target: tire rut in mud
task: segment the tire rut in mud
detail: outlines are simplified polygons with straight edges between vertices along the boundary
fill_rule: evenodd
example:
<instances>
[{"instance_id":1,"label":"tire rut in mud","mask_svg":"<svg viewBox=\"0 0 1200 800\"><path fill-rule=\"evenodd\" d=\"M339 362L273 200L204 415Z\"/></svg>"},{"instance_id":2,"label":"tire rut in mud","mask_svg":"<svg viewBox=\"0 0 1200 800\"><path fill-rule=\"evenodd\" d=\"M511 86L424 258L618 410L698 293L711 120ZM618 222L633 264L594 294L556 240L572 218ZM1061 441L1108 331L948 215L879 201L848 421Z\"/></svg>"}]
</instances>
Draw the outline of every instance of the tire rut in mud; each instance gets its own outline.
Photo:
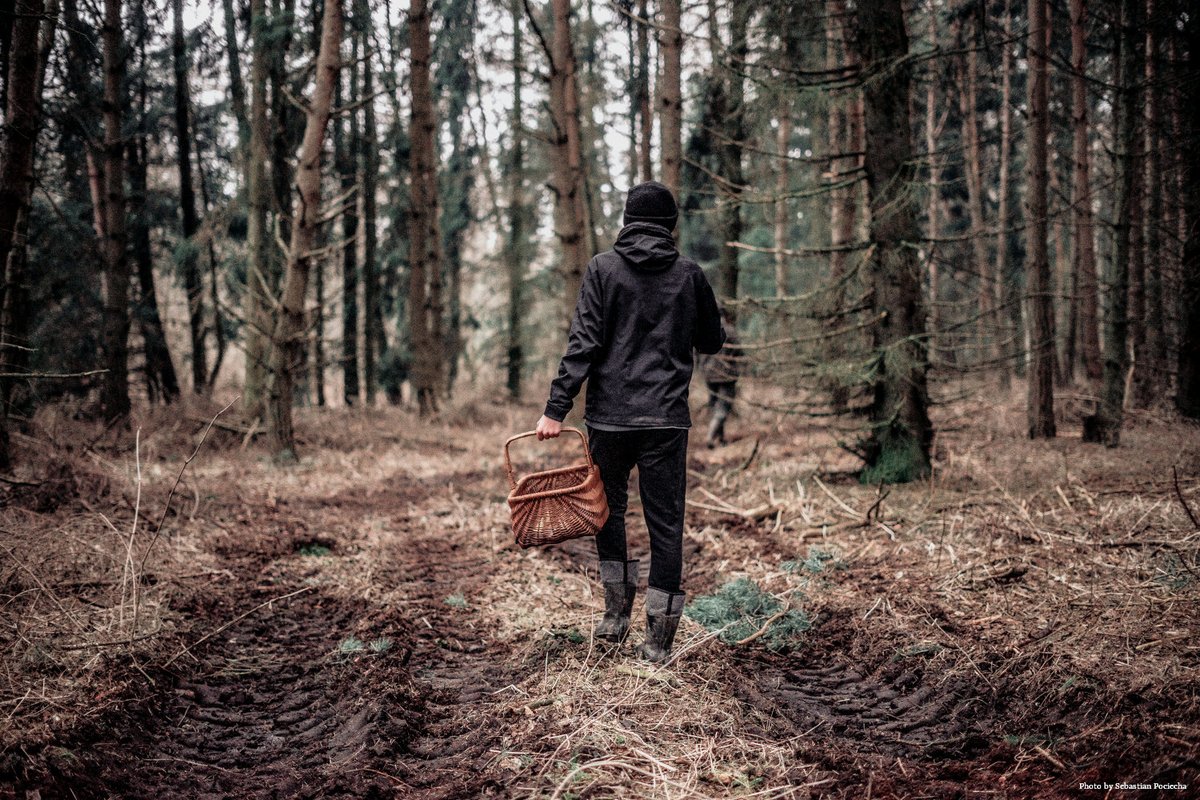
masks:
<instances>
[{"instance_id":1,"label":"tire rut in mud","mask_svg":"<svg viewBox=\"0 0 1200 800\"><path fill-rule=\"evenodd\" d=\"M341 652L338 647L351 629L366 637L360 616L364 609L309 591L272 603L220 632L198 649L199 666L139 714L120 721L114 739L93 743L85 759L95 764L82 784L71 782L77 796L243 798L391 797L396 781L383 770L411 736L415 713L403 667L405 653L393 650L383 631L396 635L390 626L378 630L377 651ZM277 587L262 587L241 602L249 608L284 593Z\"/></svg>"},{"instance_id":2,"label":"tire rut in mud","mask_svg":"<svg viewBox=\"0 0 1200 800\"><path fill-rule=\"evenodd\" d=\"M490 771L503 732L501 691L519 681L518 668L497 645L492 644L484 624L470 608L450 598L471 597L492 568L490 552L482 545L458 544L439 534L411 535L398 541L394 559L401 570L400 582L410 605L413 621L411 671L416 685L425 700L420 728L393 769L408 787L401 795L424 798L482 797L504 793Z\"/></svg>"}]
</instances>

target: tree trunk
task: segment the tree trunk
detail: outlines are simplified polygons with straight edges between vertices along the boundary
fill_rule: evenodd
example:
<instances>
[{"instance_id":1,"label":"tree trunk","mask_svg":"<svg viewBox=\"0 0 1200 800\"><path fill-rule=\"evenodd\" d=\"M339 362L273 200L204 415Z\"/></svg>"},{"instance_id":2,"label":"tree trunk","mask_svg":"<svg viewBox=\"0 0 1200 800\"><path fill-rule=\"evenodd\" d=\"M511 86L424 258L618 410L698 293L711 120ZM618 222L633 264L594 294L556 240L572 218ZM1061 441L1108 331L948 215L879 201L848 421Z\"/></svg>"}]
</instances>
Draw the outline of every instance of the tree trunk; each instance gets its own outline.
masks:
<instances>
[{"instance_id":1,"label":"tree trunk","mask_svg":"<svg viewBox=\"0 0 1200 800\"><path fill-rule=\"evenodd\" d=\"M364 335L362 356L366 403L369 408L374 405L377 385L376 371L382 331L377 329L376 323L378 303L377 224L376 183L379 171L378 140L373 96L375 92L373 63L376 54L370 43L371 21L369 3L364 0L356 0L356 22L360 27L362 38L363 66L363 97L366 101L363 110L363 131L364 141L359 149L362 154L363 173L362 188L364 245L362 270Z\"/></svg>"},{"instance_id":2,"label":"tree trunk","mask_svg":"<svg viewBox=\"0 0 1200 800\"><path fill-rule=\"evenodd\" d=\"M125 46L122 35L121 0L104 0L104 23L101 30L104 78L103 122L104 132L103 152L104 240L104 314L103 333L104 365L107 371L103 378L100 403L103 415L110 420L126 416L130 410L127 367L128 355L130 269L127 255L126 204L124 181L124 143L122 122Z\"/></svg>"},{"instance_id":3,"label":"tree trunk","mask_svg":"<svg viewBox=\"0 0 1200 800\"><path fill-rule=\"evenodd\" d=\"M439 397L445 387L441 244L438 214L438 189L435 148L436 127L430 78L431 43L430 38L431 13L427 0L412 0L408 16L411 53L411 179L409 316L413 357L412 380L421 416L437 413Z\"/></svg>"},{"instance_id":4,"label":"tree trunk","mask_svg":"<svg viewBox=\"0 0 1200 800\"><path fill-rule=\"evenodd\" d=\"M961 58L960 69L959 103L962 124L963 162L967 188L973 270L977 277L977 352L985 363L993 361L995 348L990 345L995 325L994 313L995 279L988 254L986 225L983 203L983 172L977 109L978 101L978 65L977 48L981 46L981 33L977 21L973 20L963 45L968 52Z\"/></svg>"},{"instance_id":5,"label":"tree trunk","mask_svg":"<svg viewBox=\"0 0 1200 800\"><path fill-rule=\"evenodd\" d=\"M345 200L341 217L342 229L342 325L341 358L343 377L343 400L348 407L359 403L358 300L358 196L354 192L358 179L357 155L360 141L357 112L350 111L347 121L337 121L334 130L335 170L340 174L340 188ZM350 103L358 94L358 74L357 39L348 66L348 90L347 97ZM347 102L342 93L343 80L339 79L337 90L337 104L340 108Z\"/></svg>"},{"instance_id":6,"label":"tree trunk","mask_svg":"<svg viewBox=\"0 0 1200 800\"><path fill-rule=\"evenodd\" d=\"M929 319L930 330L929 349L931 360L935 363L940 360L941 329L940 308L941 288L940 283L941 275L937 240L941 237L942 173L941 157L938 151L938 140L942 127L937 118L938 105L937 82L931 80L926 82L924 134L929 173L927 216L927 227L930 243L927 258L930 302ZM931 44L937 48L939 41L936 6L929 10L929 34ZM835 112L831 106L830 123L832 129ZM830 31L835 30L831 21L828 25ZM836 200L832 200L831 207L836 206ZM830 138L832 144L833 136L831 131ZM827 68L831 66L827 59Z\"/></svg>"},{"instance_id":7,"label":"tree trunk","mask_svg":"<svg viewBox=\"0 0 1200 800\"><path fill-rule=\"evenodd\" d=\"M251 96L249 154L246 164L246 182L248 198L246 287L244 313L246 329L245 342L246 361L243 400L244 409L253 416L260 415L267 374L267 361L271 323L269 282L272 238L267 231L267 212L270 202L270 189L266 168L270 157L269 144L270 131L267 112L267 96L268 62L271 57L272 41L265 0L250 0L253 47L250 82Z\"/></svg>"},{"instance_id":8,"label":"tree trunk","mask_svg":"<svg viewBox=\"0 0 1200 800\"><path fill-rule=\"evenodd\" d=\"M682 112L681 59L683 40L681 25L681 0L661 0L660 5L662 20L660 31L659 45L663 60L663 73L660 94L660 122L662 181L679 200L681 185L682 144Z\"/></svg>"},{"instance_id":9,"label":"tree trunk","mask_svg":"<svg viewBox=\"0 0 1200 800\"><path fill-rule=\"evenodd\" d=\"M859 59L866 79L863 85L866 177L872 249L867 266L873 322L870 329L875 356L872 372L871 433L865 444L866 465L860 479L864 482L905 482L929 475L933 430L929 419L926 375L928 366L920 265L911 243L919 239L916 198L909 187L914 178L914 156L910 135L910 68L907 61L908 41L901 0L860 0L854 16Z\"/></svg>"},{"instance_id":10,"label":"tree trunk","mask_svg":"<svg viewBox=\"0 0 1200 800\"><path fill-rule=\"evenodd\" d=\"M721 239L718 263L719 293L725 302L736 301L739 295L739 250L729 244L741 240L743 229L741 198L745 181L743 170L743 143L746 137L746 111L745 107L744 66L748 53L747 29L754 10L753 4L736 2L732 7L730 22L730 46L724 54L721 79L725 82L728 106L724 118L724 137L719 149L721 166L720 189L720 223ZM727 304L726 309L731 318L735 318L735 307Z\"/></svg>"},{"instance_id":11,"label":"tree trunk","mask_svg":"<svg viewBox=\"0 0 1200 800\"><path fill-rule=\"evenodd\" d=\"M774 241L775 293L777 297L784 297L788 292L787 259L785 252L787 248L790 217L788 197L790 186L790 144L792 132L792 110L785 105L777 120L777 149L779 153L774 200Z\"/></svg>"},{"instance_id":12,"label":"tree trunk","mask_svg":"<svg viewBox=\"0 0 1200 800\"><path fill-rule=\"evenodd\" d=\"M551 0L553 27L550 57L550 107L552 122L550 157L553 177L552 188L555 198L555 232L562 249L561 279L564 291L564 328L569 326L589 256L589 215L586 205L576 66L571 37L570 0Z\"/></svg>"},{"instance_id":13,"label":"tree trunk","mask_svg":"<svg viewBox=\"0 0 1200 800\"><path fill-rule=\"evenodd\" d=\"M294 213L279 312L272 339L272 372L267 405L268 438L275 459L292 462L296 459L292 409L294 379L297 371L303 369L306 313L307 282L316 244L321 214L321 154L341 62L340 52L343 24L342 0L325 0L313 95L308 104L296 178L299 201Z\"/></svg>"},{"instance_id":14,"label":"tree trunk","mask_svg":"<svg viewBox=\"0 0 1200 800\"><path fill-rule=\"evenodd\" d=\"M1056 434L1053 397L1055 345L1053 290L1048 250L1047 148L1049 135L1047 54L1049 21L1049 0L1028 0L1029 26L1028 54L1029 68L1028 107L1029 111L1026 191L1027 279L1031 320L1031 360L1028 385L1027 410L1028 431L1030 438L1053 438Z\"/></svg>"},{"instance_id":15,"label":"tree trunk","mask_svg":"<svg viewBox=\"0 0 1200 800\"><path fill-rule=\"evenodd\" d=\"M1084 373L1089 381L1098 381L1102 374L1099 340L1099 309L1091 190L1090 186L1089 105L1087 93L1087 43L1086 38L1087 0L1070 0L1071 28L1071 83L1072 149L1073 155L1072 202L1074 235L1073 266L1079 313L1078 343Z\"/></svg>"},{"instance_id":16,"label":"tree trunk","mask_svg":"<svg viewBox=\"0 0 1200 800\"><path fill-rule=\"evenodd\" d=\"M222 0L224 19L225 46L230 85L232 111L237 123L239 136L239 154L243 159L250 140L250 126L248 120L244 82L242 77L239 48L236 29L236 16L233 5L233 0Z\"/></svg>"},{"instance_id":17,"label":"tree trunk","mask_svg":"<svg viewBox=\"0 0 1200 800\"><path fill-rule=\"evenodd\" d=\"M137 269L140 296L135 306L138 324L143 341L146 380L149 398L153 403L159 399L169 403L181 396L178 381L166 340L157 302L150 233L145 209L147 190L145 139L143 135L128 145L128 157L130 180L129 214L131 223L132 253Z\"/></svg>"},{"instance_id":18,"label":"tree trunk","mask_svg":"<svg viewBox=\"0 0 1200 800\"><path fill-rule=\"evenodd\" d=\"M0 140L0 267L3 277L3 293L0 297L0 371L21 372L28 362L22 347L27 347L30 315L25 264L27 232L34 177L36 143L41 113L41 98L45 69L55 27L55 15L50 13L44 27L39 18L45 10L41 0L19 0L15 6L10 42L4 126ZM7 422L13 378L0 378L0 470L11 466Z\"/></svg>"},{"instance_id":19,"label":"tree trunk","mask_svg":"<svg viewBox=\"0 0 1200 800\"><path fill-rule=\"evenodd\" d=\"M507 260L509 287L507 331L507 388L510 399L520 400L524 354L521 322L526 310L524 306L524 281L526 242L525 223L526 215L524 184L525 176L524 135L522 87L525 67L521 26L523 0L510 0L513 34L513 102L510 120L511 141L508 170L509 188Z\"/></svg>"},{"instance_id":20,"label":"tree trunk","mask_svg":"<svg viewBox=\"0 0 1200 800\"><path fill-rule=\"evenodd\" d=\"M198 251L192 239L200 228L191 168L190 95L188 84L188 64L183 23L183 0L173 0L173 58L175 85L174 98L175 102L174 117L178 148L178 168L180 184L180 201L182 217L182 259L181 268L187 298L191 352L193 393L202 395L207 385L207 364L204 319L203 286L199 269Z\"/></svg>"},{"instance_id":21,"label":"tree trunk","mask_svg":"<svg viewBox=\"0 0 1200 800\"><path fill-rule=\"evenodd\" d=\"M653 117L651 111L651 95L649 41L649 17L647 7L647 0L639 0L637 28L638 50L638 68L637 103L641 126L639 151L642 182L653 180L652 155L652 141Z\"/></svg>"},{"instance_id":22,"label":"tree trunk","mask_svg":"<svg viewBox=\"0 0 1200 800\"><path fill-rule=\"evenodd\" d=\"M1136 193L1136 156L1141 74L1137 58L1138 40L1142 34L1138 20L1142 0L1121 0L1116 35L1116 86L1114 110L1116 133L1114 142L1116 197L1114 217L1115 247L1107 283L1110 293L1105 329L1103 383L1098 414L1090 426L1085 425L1085 440L1102 442L1111 448L1119 445L1122 424L1129 359L1128 353L1130 272L1132 256L1131 228L1133 223L1131 215Z\"/></svg>"},{"instance_id":23,"label":"tree trunk","mask_svg":"<svg viewBox=\"0 0 1200 800\"><path fill-rule=\"evenodd\" d=\"M999 373L1002 387L1009 388L1013 371L1023 373L1022 347L1023 327L1023 307L1020 290L1021 270L1013 261L1010 210L1012 146L1012 118L1013 28L1011 0L1005 0L1003 11L1003 36L1001 40L1001 97L999 110L1000 126L997 226L997 275L1002 284L1001 294L1007 313L1001 328L1005 360Z\"/></svg>"},{"instance_id":24,"label":"tree trunk","mask_svg":"<svg viewBox=\"0 0 1200 800\"><path fill-rule=\"evenodd\" d=\"M1167 385L1165 323L1163 311L1163 275L1168 259L1163 247L1161 233L1164 217L1161 149L1164 142L1161 136L1162 108L1158 70L1160 21L1156 17L1155 0L1146 0L1145 81L1147 94L1146 102L1144 150L1144 276L1145 299L1144 312L1144 338L1142 352L1135 356L1136 363L1134 390L1136 405L1146 408L1155 403Z\"/></svg>"},{"instance_id":25,"label":"tree trunk","mask_svg":"<svg viewBox=\"0 0 1200 800\"><path fill-rule=\"evenodd\" d=\"M1183 414L1193 419L1200 419L1200 148L1192 146L1183 150L1183 216L1187 221L1187 235L1184 242L1181 282L1183 318L1181 322L1181 337L1178 356L1178 384L1175 407ZM1200 20L1189 14L1185 28L1185 41L1187 52L1187 73L1193 86L1200 77ZM1200 104L1184 96L1182 127L1187 135L1181 141L1200 142Z\"/></svg>"}]
</instances>

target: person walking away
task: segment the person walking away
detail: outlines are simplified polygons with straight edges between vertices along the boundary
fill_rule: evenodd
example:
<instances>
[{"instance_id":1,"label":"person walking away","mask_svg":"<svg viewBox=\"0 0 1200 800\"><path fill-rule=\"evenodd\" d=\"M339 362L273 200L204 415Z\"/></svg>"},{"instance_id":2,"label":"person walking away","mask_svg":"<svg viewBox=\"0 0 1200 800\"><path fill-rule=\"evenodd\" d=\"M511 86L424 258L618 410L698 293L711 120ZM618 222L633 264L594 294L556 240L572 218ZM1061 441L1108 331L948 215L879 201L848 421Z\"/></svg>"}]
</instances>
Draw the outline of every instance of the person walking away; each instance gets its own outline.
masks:
<instances>
[{"instance_id":1,"label":"person walking away","mask_svg":"<svg viewBox=\"0 0 1200 800\"><path fill-rule=\"evenodd\" d=\"M709 395L707 405L711 412L711 416L706 438L706 446L710 449L726 443L725 432L725 423L731 412L736 394L737 383L739 375L739 365L736 352L737 340L731 329L727 334L725 345L718 354L700 354L698 361L698 366L704 378ZM722 308L722 317L724 322L729 323L727 312Z\"/></svg>"},{"instance_id":2,"label":"person walking away","mask_svg":"<svg viewBox=\"0 0 1200 800\"><path fill-rule=\"evenodd\" d=\"M691 424L688 396L693 369L693 349L707 355L719 352L726 338L713 291L697 263L678 252L673 235L679 214L670 189L658 182L644 182L628 191L622 228L612 249L593 257L585 273L558 373L551 385L549 399L536 428L539 439L557 437L583 383L587 379L585 418L593 461L599 466L611 515L596 538L606 609L593 634L598 638L621 643L628 633L638 577L638 561L628 559L625 522L630 471L637 465L640 493L650 540L651 557L646 604L646 635L638 654L646 660L661 663L669 657L686 596L681 587L688 432Z\"/></svg>"}]
</instances>

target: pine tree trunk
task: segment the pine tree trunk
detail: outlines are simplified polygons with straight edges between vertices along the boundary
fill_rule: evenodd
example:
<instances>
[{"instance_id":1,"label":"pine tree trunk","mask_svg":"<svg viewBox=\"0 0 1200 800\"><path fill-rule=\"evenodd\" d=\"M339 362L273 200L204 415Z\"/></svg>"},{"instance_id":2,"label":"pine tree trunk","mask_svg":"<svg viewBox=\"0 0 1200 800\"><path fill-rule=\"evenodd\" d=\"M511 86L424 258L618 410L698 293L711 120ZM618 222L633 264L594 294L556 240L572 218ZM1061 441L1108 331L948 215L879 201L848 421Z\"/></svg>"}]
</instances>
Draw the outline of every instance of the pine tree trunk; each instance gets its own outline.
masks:
<instances>
[{"instance_id":1,"label":"pine tree trunk","mask_svg":"<svg viewBox=\"0 0 1200 800\"><path fill-rule=\"evenodd\" d=\"M941 236L942 170L941 158L938 152L938 139L942 127L937 120L938 100L937 81L926 81L924 134L929 173L927 216L927 227L930 243L927 257L930 307L929 314L929 349L931 361L937 363L941 358L939 348L941 344L941 278L938 248L938 240ZM936 6L929 11L929 34L931 44L936 47L939 42ZM834 113L831 109L831 128ZM833 30L831 22L828 27Z\"/></svg>"},{"instance_id":2,"label":"pine tree trunk","mask_svg":"<svg viewBox=\"0 0 1200 800\"><path fill-rule=\"evenodd\" d=\"M204 320L203 284L200 276L198 252L192 239L200 228L191 168L190 94L188 86L188 64L183 23L183 0L173 0L173 58L175 85L174 97L175 103L174 116L177 145L183 244L181 270L183 276L188 308L192 371L192 389L194 394L201 394L206 390L208 376Z\"/></svg>"},{"instance_id":3,"label":"pine tree trunk","mask_svg":"<svg viewBox=\"0 0 1200 800\"><path fill-rule=\"evenodd\" d=\"M1145 79L1147 96L1146 101L1144 150L1145 217L1144 234L1145 319L1143 349L1137 359L1139 365L1135 373L1134 391L1137 406L1148 407L1155 403L1167 385L1163 303L1163 273L1167 260L1160 233L1164 217L1161 149L1162 93L1158 75L1159 43L1159 27L1154 0L1146 0Z\"/></svg>"},{"instance_id":4,"label":"pine tree trunk","mask_svg":"<svg viewBox=\"0 0 1200 800\"><path fill-rule=\"evenodd\" d=\"M561 278L564 291L564 327L569 326L589 256L589 241L591 237L584 178L576 66L571 37L570 0L552 0L553 32L550 57L550 108L553 126L550 151L553 178L552 187L555 197L555 231L562 250Z\"/></svg>"},{"instance_id":5,"label":"pine tree trunk","mask_svg":"<svg viewBox=\"0 0 1200 800\"><path fill-rule=\"evenodd\" d=\"M785 106L778 118L777 141L777 149L780 155L777 169L774 204L774 243L775 293L777 297L784 297L788 292L787 258L784 252L787 248L790 217L788 198L790 186L790 157L789 152L792 133L792 117L791 110Z\"/></svg>"},{"instance_id":6,"label":"pine tree trunk","mask_svg":"<svg viewBox=\"0 0 1200 800\"><path fill-rule=\"evenodd\" d=\"M295 377L304 365L307 283L316 245L321 213L321 155L341 63L340 50L343 26L342 0L324 0L320 45L316 61L315 87L307 108L295 185L300 199L294 211L280 306L272 340L271 378L266 412L269 443L275 458L282 461L294 461L296 457L292 405Z\"/></svg>"},{"instance_id":7,"label":"pine tree trunk","mask_svg":"<svg viewBox=\"0 0 1200 800\"><path fill-rule=\"evenodd\" d=\"M651 95L648 18L647 0L639 0L637 28L638 50L638 70L637 103L641 126L639 155L642 181L653 181L652 152L652 141L653 119L651 111Z\"/></svg>"},{"instance_id":8,"label":"pine tree trunk","mask_svg":"<svg viewBox=\"0 0 1200 800\"><path fill-rule=\"evenodd\" d=\"M659 44L663 60L662 86L660 93L660 122L662 181L678 199L681 187L682 139L682 111L681 60L683 40L681 25L681 0L660 0L662 23Z\"/></svg>"},{"instance_id":9,"label":"pine tree trunk","mask_svg":"<svg viewBox=\"0 0 1200 800\"><path fill-rule=\"evenodd\" d=\"M862 482L904 482L928 476L933 433L928 414L927 357L920 263L911 243L919 239L916 198L909 185L915 178L914 155L910 135L910 68L907 63L908 41L901 0L860 0L854 15L856 44L865 77L863 86L866 184L869 202L871 252L867 267L871 306L870 313L877 316L870 329L875 356L872 372L871 433L865 444L866 466L861 477Z\"/></svg>"},{"instance_id":10,"label":"pine tree trunk","mask_svg":"<svg viewBox=\"0 0 1200 800\"><path fill-rule=\"evenodd\" d=\"M150 232L145 208L147 191L145 140L144 135L128 145L128 160L130 180L129 212L132 244L131 249L137 269L140 296L135 306L138 325L143 341L146 381L149 399L154 402L160 399L169 403L179 398L181 392L166 340L157 301Z\"/></svg>"},{"instance_id":11,"label":"pine tree trunk","mask_svg":"<svg viewBox=\"0 0 1200 800\"><path fill-rule=\"evenodd\" d=\"M247 112L245 88L242 76L239 47L236 28L236 16L232 0L222 0L227 67L229 75L231 104L233 114L237 122L239 138L239 158L244 158L250 139L250 126Z\"/></svg>"},{"instance_id":12,"label":"pine tree trunk","mask_svg":"<svg viewBox=\"0 0 1200 800\"><path fill-rule=\"evenodd\" d=\"M983 202L983 172L977 109L978 101L978 64L977 49L980 45L980 29L973 23L964 45L968 52L963 57L960 66L960 84L959 99L962 118L963 164L966 180L973 266L972 270L977 276L977 319L976 329L978 353L985 363L992 361L994 349L989 343L994 329L994 302L995 282L988 253Z\"/></svg>"},{"instance_id":13,"label":"pine tree trunk","mask_svg":"<svg viewBox=\"0 0 1200 800\"><path fill-rule=\"evenodd\" d=\"M1020 289L1021 271L1012 258L1011 205L1012 120L1013 26L1011 0L1005 0L1003 11L1003 34L1001 46L1001 97L999 110L1000 126L997 226L997 275L1002 285L1001 296L1007 312L1001 329L1004 348L1005 362L999 372L1002 387L1009 388L1013 371L1023 374L1023 308Z\"/></svg>"},{"instance_id":14,"label":"pine tree trunk","mask_svg":"<svg viewBox=\"0 0 1200 800\"><path fill-rule=\"evenodd\" d=\"M1053 397L1055 348L1053 289L1048 250L1048 155L1049 123L1047 54L1049 21L1049 0L1028 0L1029 29L1028 146L1026 189L1027 282L1031 323L1031 358L1028 384L1027 413L1029 438L1053 438L1056 434Z\"/></svg>"},{"instance_id":15,"label":"pine tree trunk","mask_svg":"<svg viewBox=\"0 0 1200 800\"><path fill-rule=\"evenodd\" d=\"M34 177L36 147L46 66L53 41L58 3L52 0L49 8L45 8L41 0L22 0L14 5L15 15L10 34L4 130L0 131L0 269L3 279L0 298L0 372L23 372L27 363L26 350L32 313L29 307L26 268L26 242ZM0 378L0 469L9 469L11 462L7 422L14 378ZM44 23L39 20L44 11L48 17Z\"/></svg>"},{"instance_id":16,"label":"pine tree trunk","mask_svg":"<svg viewBox=\"0 0 1200 800\"><path fill-rule=\"evenodd\" d=\"M522 90L525 68L521 24L523 0L510 0L513 31L513 102L510 120L511 143L508 169L509 189L507 260L509 288L507 331L507 388L510 399L520 400L524 357L521 321L524 314L525 224L524 174L525 170L524 149L525 145Z\"/></svg>"},{"instance_id":17,"label":"pine tree trunk","mask_svg":"<svg viewBox=\"0 0 1200 800\"><path fill-rule=\"evenodd\" d=\"M359 403L358 300L358 195L354 193L358 178L357 155L360 141L357 112L351 111L348 120L336 122L334 132L335 169L340 175L340 185L345 205L341 216L343 244L342 249L342 321L341 360L343 375L343 400L348 407ZM357 40L355 40L348 68L348 96L351 100L358 95L358 75ZM338 80L337 94L339 107L345 103L342 93L342 80Z\"/></svg>"},{"instance_id":18,"label":"pine tree trunk","mask_svg":"<svg viewBox=\"0 0 1200 800\"><path fill-rule=\"evenodd\" d=\"M1175 407L1183 414L1193 419L1200 419L1200 148L1191 145L1182 152L1184 207L1181 216L1186 219L1187 230L1182 257L1181 293L1183 314L1178 359L1178 384ZM1190 14L1185 27L1185 42L1187 50L1186 72L1193 86L1200 77L1200 21ZM1200 142L1200 103L1185 97L1183 103L1181 126L1187 135L1181 141Z\"/></svg>"},{"instance_id":19,"label":"pine tree trunk","mask_svg":"<svg viewBox=\"0 0 1200 800\"><path fill-rule=\"evenodd\" d=\"M104 366L109 371L103 376L100 402L104 418L111 420L126 416L130 410L127 367L128 356L130 268L127 255L126 204L124 181L124 143L122 126L124 63L124 49L121 0L105 0L103 25L101 31L104 79L103 123L104 135L103 149L104 243L104 313L103 332Z\"/></svg>"},{"instance_id":20,"label":"pine tree trunk","mask_svg":"<svg viewBox=\"0 0 1200 800\"><path fill-rule=\"evenodd\" d=\"M1139 113L1139 82L1142 78L1136 53L1142 33L1139 27L1141 0L1121 0L1119 21L1117 26L1116 85L1114 114L1116 129L1114 144L1116 189L1114 220L1115 249L1107 282L1110 294L1105 328L1103 384L1099 412L1090 424L1085 421L1085 439L1114 447L1119 446L1129 365L1128 351L1130 275L1132 255L1132 208L1136 195L1137 117Z\"/></svg>"},{"instance_id":21,"label":"pine tree trunk","mask_svg":"<svg viewBox=\"0 0 1200 800\"><path fill-rule=\"evenodd\" d=\"M409 30L411 46L411 162L410 267L409 314L413 357L412 380L421 416L437 413L439 398L445 386L441 245L438 215L438 191L435 144L436 127L430 79L430 10L427 0L413 0L409 12Z\"/></svg>"},{"instance_id":22,"label":"pine tree trunk","mask_svg":"<svg viewBox=\"0 0 1200 800\"><path fill-rule=\"evenodd\" d=\"M269 146L270 131L267 112L267 96L268 66L272 45L265 0L251 0L252 61L250 80L251 96L249 154L246 164L246 182L248 199L246 288L244 303L246 363L242 405L248 414L256 416L261 413L266 380L271 318L269 300L270 250L275 244L267 229L267 213L270 202L270 189L266 168L270 157Z\"/></svg>"},{"instance_id":23,"label":"pine tree trunk","mask_svg":"<svg viewBox=\"0 0 1200 800\"><path fill-rule=\"evenodd\" d=\"M369 33L372 29L369 3L364 0L356 0L356 22L361 26L363 61L363 98L367 100L363 110L363 143L361 147L363 170L362 188L364 245L362 270L364 335L363 340L363 377L367 407L374 405L378 381L376 375L382 330L377 329L378 306L377 217L376 183L379 171L378 141L374 101L375 88L373 63L377 54L371 45Z\"/></svg>"},{"instance_id":24,"label":"pine tree trunk","mask_svg":"<svg viewBox=\"0 0 1200 800\"><path fill-rule=\"evenodd\" d=\"M1079 312L1079 349L1084 372L1089 381L1098 381L1102 374L1099 340L1099 316L1098 287L1094 243L1094 230L1090 181L1089 104L1087 93L1087 43L1086 38L1087 0L1070 0L1071 28L1071 97L1073 170L1072 199L1074 236L1073 265Z\"/></svg>"},{"instance_id":25,"label":"pine tree trunk","mask_svg":"<svg viewBox=\"0 0 1200 800\"><path fill-rule=\"evenodd\" d=\"M728 105L725 117L724 139L719 148L721 168L720 189L720 220L721 242L718 263L719 295L726 301L736 301L739 296L740 271L739 266L740 251L729 243L741 241L743 230L741 199L745 181L743 170L743 143L746 137L744 67L748 52L747 30L754 6L748 3L735 3L732 8L730 22L730 45L724 54L721 79L725 82ZM730 318L736 317L734 305L726 305Z\"/></svg>"}]
</instances>

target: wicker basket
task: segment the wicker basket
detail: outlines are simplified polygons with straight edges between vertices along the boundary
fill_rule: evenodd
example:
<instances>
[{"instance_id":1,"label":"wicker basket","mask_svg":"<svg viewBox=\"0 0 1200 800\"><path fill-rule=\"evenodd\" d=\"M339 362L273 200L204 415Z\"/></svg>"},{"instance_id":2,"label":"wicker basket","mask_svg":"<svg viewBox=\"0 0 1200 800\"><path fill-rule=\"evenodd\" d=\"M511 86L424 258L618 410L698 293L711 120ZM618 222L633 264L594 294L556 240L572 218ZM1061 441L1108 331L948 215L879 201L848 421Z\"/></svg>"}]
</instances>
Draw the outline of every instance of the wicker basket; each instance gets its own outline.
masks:
<instances>
[{"instance_id":1,"label":"wicker basket","mask_svg":"<svg viewBox=\"0 0 1200 800\"><path fill-rule=\"evenodd\" d=\"M510 445L518 439L537 435L531 431L511 437L504 445L505 463L511 489L508 499L515 541L523 548L552 544L570 539L597 534L608 518L609 511L605 492L598 469L592 461L585 436L580 430L568 427L562 430L579 435L587 461L562 468L533 473L516 480L509 452Z\"/></svg>"}]
</instances>

